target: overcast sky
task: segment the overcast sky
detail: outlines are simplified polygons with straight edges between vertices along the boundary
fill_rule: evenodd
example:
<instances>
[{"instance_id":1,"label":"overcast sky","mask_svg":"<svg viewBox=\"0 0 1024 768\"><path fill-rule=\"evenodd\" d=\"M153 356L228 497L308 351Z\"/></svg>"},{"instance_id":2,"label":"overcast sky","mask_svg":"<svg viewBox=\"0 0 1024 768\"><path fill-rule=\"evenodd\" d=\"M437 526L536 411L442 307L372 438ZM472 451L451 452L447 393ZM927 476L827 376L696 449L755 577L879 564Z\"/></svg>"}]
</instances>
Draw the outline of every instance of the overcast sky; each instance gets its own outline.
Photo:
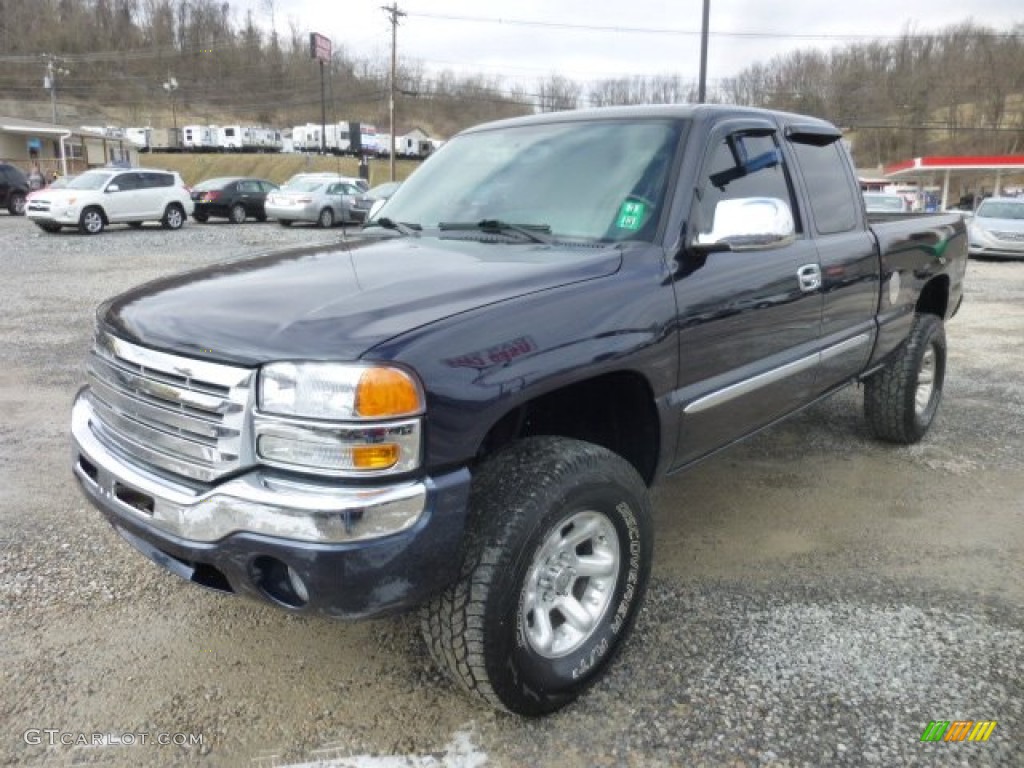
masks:
<instances>
[{"instance_id":1,"label":"overcast sky","mask_svg":"<svg viewBox=\"0 0 1024 768\"><path fill-rule=\"evenodd\" d=\"M430 70L451 69L460 73L483 73L503 77L508 83L529 86L554 72L581 81L636 75L675 74L694 80L698 77L702 0L463 0L399 0L399 9L407 13L398 30L399 56L419 60ZM1024 0L721 0L711 0L708 78L712 88L718 79L736 74L746 66L800 48L830 48L864 40L897 37L908 29L916 33L931 32L967 20L1007 32L1017 23L1024 24ZM304 32L316 31L332 39L336 51L343 46L350 55L387 58L390 54L391 28L381 0L242 0L241 7L251 6L262 26L270 27L272 15L282 33L292 24Z\"/></svg>"}]
</instances>

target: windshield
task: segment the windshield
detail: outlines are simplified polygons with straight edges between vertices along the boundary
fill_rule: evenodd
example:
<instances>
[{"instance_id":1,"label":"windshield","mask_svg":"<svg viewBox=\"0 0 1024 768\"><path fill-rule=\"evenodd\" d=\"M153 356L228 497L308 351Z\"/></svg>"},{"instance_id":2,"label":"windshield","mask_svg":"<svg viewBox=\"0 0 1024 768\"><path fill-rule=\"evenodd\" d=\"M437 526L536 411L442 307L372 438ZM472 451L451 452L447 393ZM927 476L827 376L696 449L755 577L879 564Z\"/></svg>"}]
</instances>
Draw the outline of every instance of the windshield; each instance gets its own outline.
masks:
<instances>
[{"instance_id":1,"label":"windshield","mask_svg":"<svg viewBox=\"0 0 1024 768\"><path fill-rule=\"evenodd\" d=\"M1024 201L984 201L977 211L976 216L980 218L1007 219L1024 219Z\"/></svg>"},{"instance_id":2,"label":"windshield","mask_svg":"<svg viewBox=\"0 0 1024 768\"><path fill-rule=\"evenodd\" d=\"M282 187L280 191L285 192L313 192L324 186L325 182L321 181L305 180L298 180L300 181L289 182L286 186Z\"/></svg>"},{"instance_id":3,"label":"windshield","mask_svg":"<svg viewBox=\"0 0 1024 768\"><path fill-rule=\"evenodd\" d=\"M108 173L92 173L88 172L80 175L71 180L67 185L68 189L91 190L96 190L100 189L112 178L112 174Z\"/></svg>"},{"instance_id":4,"label":"windshield","mask_svg":"<svg viewBox=\"0 0 1024 768\"><path fill-rule=\"evenodd\" d=\"M653 239L665 200L667 181L683 123L678 120L634 120L578 121L499 128L461 135L448 142L399 187L382 210L382 216L394 222L427 227L457 223L502 222L543 228L553 236L610 242Z\"/></svg>"}]
</instances>

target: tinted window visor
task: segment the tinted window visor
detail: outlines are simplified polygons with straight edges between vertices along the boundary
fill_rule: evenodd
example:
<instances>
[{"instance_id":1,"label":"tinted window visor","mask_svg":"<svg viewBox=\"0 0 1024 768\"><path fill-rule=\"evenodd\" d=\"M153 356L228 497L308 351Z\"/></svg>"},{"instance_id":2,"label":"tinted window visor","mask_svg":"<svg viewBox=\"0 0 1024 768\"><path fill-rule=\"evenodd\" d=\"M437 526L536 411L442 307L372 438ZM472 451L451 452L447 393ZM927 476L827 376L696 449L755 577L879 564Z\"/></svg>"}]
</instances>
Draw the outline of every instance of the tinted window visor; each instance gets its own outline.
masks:
<instances>
[{"instance_id":1,"label":"tinted window visor","mask_svg":"<svg viewBox=\"0 0 1024 768\"><path fill-rule=\"evenodd\" d=\"M663 211L667 184L684 121L653 119L642 121L582 121L497 128L461 135L448 142L401 185L387 204L385 215L393 221L422 226L424 235L434 234L446 237L487 237L489 233L470 224L497 222L549 233L551 238L578 239L614 242L631 240L652 241Z\"/></svg>"}]
</instances>

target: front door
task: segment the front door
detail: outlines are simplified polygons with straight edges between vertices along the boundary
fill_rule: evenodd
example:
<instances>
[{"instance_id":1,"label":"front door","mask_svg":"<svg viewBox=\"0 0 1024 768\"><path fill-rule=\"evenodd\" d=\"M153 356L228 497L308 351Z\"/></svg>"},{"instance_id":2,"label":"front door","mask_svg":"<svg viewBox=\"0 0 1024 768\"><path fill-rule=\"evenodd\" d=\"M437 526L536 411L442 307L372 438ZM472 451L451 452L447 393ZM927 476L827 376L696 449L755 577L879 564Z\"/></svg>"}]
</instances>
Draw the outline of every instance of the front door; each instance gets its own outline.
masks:
<instances>
[{"instance_id":1,"label":"front door","mask_svg":"<svg viewBox=\"0 0 1024 768\"><path fill-rule=\"evenodd\" d=\"M695 460L792 411L811 397L816 375L822 304L818 255L795 200L793 181L773 122L749 118L720 126L709 144L687 226L687 242L694 243L716 231L715 215L721 201L767 197L785 204L793 214L795 236L773 244L727 250L684 248L677 258L675 288L677 297L680 356L679 386L672 401L682 411L677 465Z\"/></svg>"}]
</instances>

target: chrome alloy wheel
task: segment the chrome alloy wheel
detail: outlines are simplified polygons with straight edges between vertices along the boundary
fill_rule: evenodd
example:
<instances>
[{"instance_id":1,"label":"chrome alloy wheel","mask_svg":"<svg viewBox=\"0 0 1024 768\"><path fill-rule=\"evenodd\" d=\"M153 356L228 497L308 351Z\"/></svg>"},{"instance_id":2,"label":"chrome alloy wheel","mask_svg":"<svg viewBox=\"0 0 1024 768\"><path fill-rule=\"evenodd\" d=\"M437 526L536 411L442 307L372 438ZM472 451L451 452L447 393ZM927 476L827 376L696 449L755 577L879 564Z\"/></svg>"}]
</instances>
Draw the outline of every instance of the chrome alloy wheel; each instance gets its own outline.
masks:
<instances>
[{"instance_id":1,"label":"chrome alloy wheel","mask_svg":"<svg viewBox=\"0 0 1024 768\"><path fill-rule=\"evenodd\" d=\"M616 528L605 514L594 511L584 511L574 514L550 532L537 551L527 572L520 611L521 625L529 645L538 654L546 658L560 658L575 651L589 639L599 625L612 600L620 568L621 549Z\"/></svg>"},{"instance_id":2,"label":"chrome alloy wheel","mask_svg":"<svg viewBox=\"0 0 1024 768\"><path fill-rule=\"evenodd\" d=\"M936 365L936 354L934 346L929 344L922 357L919 368L915 393L915 413L921 417L926 411L932 398L935 387Z\"/></svg>"},{"instance_id":3,"label":"chrome alloy wheel","mask_svg":"<svg viewBox=\"0 0 1024 768\"><path fill-rule=\"evenodd\" d=\"M94 208L88 208L81 215L82 226L88 234L98 234L103 230L104 226L103 216L101 212Z\"/></svg>"}]
</instances>

